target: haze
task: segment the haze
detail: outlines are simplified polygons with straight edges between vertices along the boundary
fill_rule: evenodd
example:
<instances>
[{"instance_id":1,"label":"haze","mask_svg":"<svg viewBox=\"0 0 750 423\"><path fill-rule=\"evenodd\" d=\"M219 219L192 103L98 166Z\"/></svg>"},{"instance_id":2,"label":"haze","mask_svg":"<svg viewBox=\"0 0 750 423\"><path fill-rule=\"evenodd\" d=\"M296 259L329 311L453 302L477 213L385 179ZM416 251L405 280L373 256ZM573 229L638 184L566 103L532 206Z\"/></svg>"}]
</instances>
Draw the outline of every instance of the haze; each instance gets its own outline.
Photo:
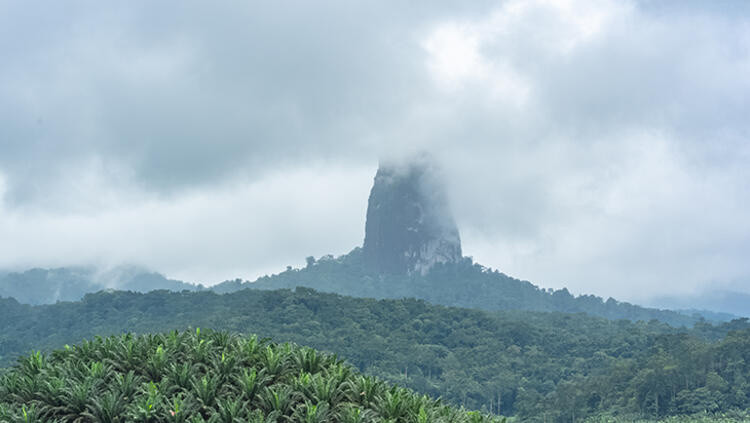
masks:
<instances>
[{"instance_id":1,"label":"haze","mask_svg":"<svg viewBox=\"0 0 750 423\"><path fill-rule=\"evenodd\" d=\"M286 265L303 266L306 255L343 254L362 243L367 196L379 161L429 151L444 170L465 253L485 265L544 286L641 302L655 296L725 289L750 292L750 143L750 3L743 1L512 0L500 2L210 2L0 2L0 269L131 263L147 266L174 278L209 284L283 270Z\"/></svg>"}]
</instances>

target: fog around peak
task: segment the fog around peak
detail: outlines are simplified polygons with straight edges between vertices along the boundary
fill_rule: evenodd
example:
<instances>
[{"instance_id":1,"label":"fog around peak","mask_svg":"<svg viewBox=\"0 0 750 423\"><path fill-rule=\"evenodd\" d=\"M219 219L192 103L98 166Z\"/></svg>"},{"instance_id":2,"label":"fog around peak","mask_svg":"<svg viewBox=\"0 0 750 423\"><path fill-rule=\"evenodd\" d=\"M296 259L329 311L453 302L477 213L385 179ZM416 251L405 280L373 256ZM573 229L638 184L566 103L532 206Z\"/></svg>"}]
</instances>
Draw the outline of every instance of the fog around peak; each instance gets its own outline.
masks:
<instances>
[{"instance_id":1,"label":"fog around peak","mask_svg":"<svg viewBox=\"0 0 750 423\"><path fill-rule=\"evenodd\" d=\"M344 253L362 243L368 194L379 161L404 159L426 150L441 168L465 253L483 264L544 286L633 300L717 288L750 291L750 221L745 217L750 201L750 120L750 29L747 2L570 0L561 2L509 0L466 4L326 1L309 4L227 4L130 2L115 6L83 1L60 5L38 2L0 3L0 237L0 269L20 269L41 266L141 264L175 278L210 284L237 277L248 278L302 264L305 256Z\"/></svg>"}]
</instances>

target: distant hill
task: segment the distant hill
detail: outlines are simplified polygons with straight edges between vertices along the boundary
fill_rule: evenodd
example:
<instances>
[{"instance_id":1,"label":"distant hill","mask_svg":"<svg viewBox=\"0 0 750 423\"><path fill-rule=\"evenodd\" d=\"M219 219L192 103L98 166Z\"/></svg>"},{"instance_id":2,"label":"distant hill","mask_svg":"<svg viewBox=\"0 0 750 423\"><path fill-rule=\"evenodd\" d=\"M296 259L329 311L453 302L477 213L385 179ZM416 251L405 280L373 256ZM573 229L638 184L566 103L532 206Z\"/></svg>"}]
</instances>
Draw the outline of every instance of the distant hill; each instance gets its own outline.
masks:
<instances>
[{"instance_id":1,"label":"distant hill","mask_svg":"<svg viewBox=\"0 0 750 423\"><path fill-rule=\"evenodd\" d=\"M201 290L202 286L169 279L158 273L134 266L121 266L103 272L91 267L68 267L49 269L36 268L21 272L0 273L0 297L10 297L26 304L50 304L59 301L72 301L79 300L86 294L108 289L126 290L141 292L145 292L158 289L164 289L176 291L187 290Z\"/></svg>"},{"instance_id":2,"label":"distant hill","mask_svg":"<svg viewBox=\"0 0 750 423\"><path fill-rule=\"evenodd\" d=\"M356 248L351 253L336 258L325 256L317 260L308 257L308 266L300 269L293 268L275 275L260 277L252 283L238 279L207 287L167 278L160 274L132 266L123 266L104 272L89 268L33 269L0 277L0 297L14 298L24 304L52 304L58 301L77 301L86 294L111 289L146 293L154 290L185 291L209 290L219 293L229 293L244 289L256 289L271 290L283 288L309 287L320 291L350 296L381 299L416 298L436 304L493 311L508 310L550 311L576 313L581 312L610 319L649 320L655 319L676 326L691 326L702 319L715 322L729 321L737 317L731 314L691 310L674 311L648 308L591 295L574 296L564 289L554 291L540 288L529 282L516 279L474 263L468 257L456 263L435 264L427 274L416 273L396 275L392 274L374 274L364 263L362 248Z\"/></svg>"},{"instance_id":3,"label":"distant hill","mask_svg":"<svg viewBox=\"0 0 750 423\"><path fill-rule=\"evenodd\" d=\"M722 290L711 290L694 295L661 297L650 300L649 304L656 306L673 309L687 310L688 313L694 310L709 310L719 316L726 314L745 317L750 317L750 294L741 292Z\"/></svg>"},{"instance_id":4,"label":"distant hill","mask_svg":"<svg viewBox=\"0 0 750 423\"><path fill-rule=\"evenodd\" d=\"M674 326L691 326L700 320L719 321L729 321L737 316L697 312L689 314L674 311L648 308L591 295L572 296L567 289L555 290L545 290L527 281L519 280L472 262L468 257L456 263L436 263L425 276L419 273L403 274L372 274L364 263L363 250L356 247L351 253L336 258L325 256L318 260L309 257L307 267L300 269L291 269L275 275L262 277L253 282L227 281L211 287L217 293L233 292L243 288L266 289L292 288L303 286L322 291L357 297L383 298L417 298L436 304L493 311L498 310L520 310L575 313L585 313L610 319L648 320L658 320Z\"/></svg>"},{"instance_id":5,"label":"distant hill","mask_svg":"<svg viewBox=\"0 0 750 423\"><path fill-rule=\"evenodd\" d=\"M236 279L209 287L166 278L162 274L134 266L122 266L102 272L94 268L78 267L47 269L36 268L23 272L11 272L0 276L0 297L14 298L21 303L34 305L79 300L86 294L111 289L146 293L154 290L185 291L209 290L219 293L229 293L244 289L257 289L270 290L303 286L321 291L351 296L381 299L416 298L442 305L490 310L527 310L534 311L581 312L610 319L649 320L655 319L676 326L690 326L701 320L717 322L730 321L750 308L750 297L734 294L708 296L700 303L661 300L665 307L672 306L676 311L644 307L591 295L573 296L565 289L553 291L540 288L527 281L522 281L474 263L468 257L456 263L436 263L427 274L376 274L365 264L362 249L356 247L351 253L339 257L325 256L317 260L310 257L305 268L292 268L278 274L259 278L253 282ZM697 304L704 308L735 310L736 314L706 311L702 309L684 309Z\"/></svg>"}]
</instances>

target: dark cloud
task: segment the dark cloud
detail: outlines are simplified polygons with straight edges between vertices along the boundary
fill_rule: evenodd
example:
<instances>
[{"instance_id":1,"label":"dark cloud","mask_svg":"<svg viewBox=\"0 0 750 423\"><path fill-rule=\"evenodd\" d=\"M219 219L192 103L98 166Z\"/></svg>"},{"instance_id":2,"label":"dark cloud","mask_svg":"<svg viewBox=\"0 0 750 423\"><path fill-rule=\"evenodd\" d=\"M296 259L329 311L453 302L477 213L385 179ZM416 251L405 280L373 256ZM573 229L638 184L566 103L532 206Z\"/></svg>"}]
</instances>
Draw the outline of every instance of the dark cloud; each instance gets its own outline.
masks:
<instances>
[{"instance_id":1,"label":"dark cloud","mask_svg":"<svg viewBox=\"0 0 750 423\"><path fill-rule=\"evenodd\" d=\"M366 197L377 160L429 151L443 167L467 254L514 275L550 286L568 285L575 291L630 297L748 279L750 232L747 222L750 116L750 31L745 2L562 1L510 0L502 2L348 2L215 4L130 2L114 6L89 2L0 4L0 148L1 238L14 240L0 266L62 264L66 261L138 262L186 278L248 277L310 254L341 253L361 242ZM62 253L71 238L76 239L76 253Z\"/></svg>"},{"instance_id":2,"label":"dark cloud","mask_svg":"<svg viewBox=\"0 0 750 423\"><path fill-rule=\"evenodd\" d=\"M313 4L259 3L208 6L198 2L155 5L146 1L114 6L83 2L72 5L8 6L3 24L3 40L18 40L4 44L4 68L0 76L3 97L0 106L10 125L4 125L7 145L2 164L11 180L9 199L24 203L46 195L29 180L40 180L44 186L59 181L61 166L95 156L106 162L115 161L132 170L132 177L147 190L165 191L220 181L238 172L268 171L269 163L306 160L310 155L354 158L363 152L373 156L381 129L393 124L429 87L422 70L423 53L417 41L420 26L453 8L428 7L396 8L387 4L332 1Z\"/></svg>"}]
</instances>

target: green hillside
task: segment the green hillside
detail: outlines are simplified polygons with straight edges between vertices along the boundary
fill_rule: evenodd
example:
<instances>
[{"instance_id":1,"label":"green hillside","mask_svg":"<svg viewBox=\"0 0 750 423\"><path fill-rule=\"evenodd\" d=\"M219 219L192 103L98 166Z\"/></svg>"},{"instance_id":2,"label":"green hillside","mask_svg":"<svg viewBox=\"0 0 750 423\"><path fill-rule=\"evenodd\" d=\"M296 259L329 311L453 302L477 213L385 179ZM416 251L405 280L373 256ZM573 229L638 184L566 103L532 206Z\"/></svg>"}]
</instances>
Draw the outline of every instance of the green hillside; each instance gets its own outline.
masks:
<instances>
[{"instance_id":1,"label":"green hillside","mask_svg":"<svg viewBox=\"0 0 750 423\"><path fill-rule=\"evenodd\" d=\"M0 422L98 422L102 423L129 422L214 422L218 423L285 422L315 423L320 422L356 423L360 422L471 423L494 422L500 419L451 408L427 397L396 386L390 386L376 378L360 374L334 356L290 344L274 344L254 337L242 338L223 332L196 332L101 338L72 347L67 346L48 355L35 353L21 359L16 367L0 378Z\"/></svg>"},{"instance_id":2,"label":"green hillside","mask_svg":"<svg viewBox=\"0 0 750 423\"><path fill-rule=\"evenodd\" d=\"M310 287L319 291L336 293L349 296L375 298L416 298L426 300L434 304L488 310L522 310L576 313L581 312L610 319L649 320L656 319L674 326L690 326L703 318L698 312L689 314L643 307L610 299L605 300L593 295L572 296L567 289L555 290L546 290L527 281L519 280L472 262L471 258L465 258L456 263L437 264L426 274L374 274L364 262L362 250L357 248L348 254L336 258L325 256L318 260L308 257L308 265L301 269L290 268L279 274L262 277L253 282L228 281L209 288L220 293L232 292L247 287L262 289L292 289L298 286ZM714 313L704 316L709 319L719 316Z\"/></svg>"},{"instance_id":3,"label":"green hillside","mask_svg":"<svg viewBox=\"0 0 750 423\"><path fill-rule=\"evenodd\" d=\"M306 267L299 269L290 267L281 273L259 278L253 282L238 280L228 281L209 287L169 279L160 274L135 267L123 266L101 273L92 268L79 268L33 269L19 273L12 272L0 277L0 297L14 298L25 304L53 304L58 301L78 301L86 294L112 288L119 290L141 292L164 289L174 291L196 291L209 290L219 293L228 293L248 288L273 290L301 286L309 287L319 291L357 297L384 299L413 298L424 299L434 304L488 310L525 310L534 311L581 312L610 319L649 320L656 319L674 326L691 326L703 318L710 321L728 321L737 316L724 313L714 313L698 310L680 312L643 307L610 299L605 300L593 295L572 296L566 289L548 290L473 263L469 257L455 263L436 264L427 274L382 274L374 272L364 263L362 250L356 247L351 253L335 258L326 255L317 260L310 256Z\"/></svg>"},{"instance_id":4,"label":"green hillside","mask_svg":"<svg viewBox=\"0 0 750 423\"><path fill-rule=\"evenodd\" d=\"M244 290L229 294L156 291L148 294L109 292L87 295L83 301L42 306L22 305L13 300L2 300L0 307L0 355L7 366L20 354L35 349L49 350L99 335L112 335L127 332L148 333L205 326L240 333L261 333L280 342L292 342L335 353L368 375L374 375L466 408L517 416L525 421L561 421L606 415L652 418L686 414L731 412L750 408L750 325L746 319L715 326L699 322L694 329L677 329L656 321L645 322L615 321L578 314L508 311L492 312L436 306L414 299L390 300L356 299L299 288L295 291Z\"/></svg>"}]
</instances>

